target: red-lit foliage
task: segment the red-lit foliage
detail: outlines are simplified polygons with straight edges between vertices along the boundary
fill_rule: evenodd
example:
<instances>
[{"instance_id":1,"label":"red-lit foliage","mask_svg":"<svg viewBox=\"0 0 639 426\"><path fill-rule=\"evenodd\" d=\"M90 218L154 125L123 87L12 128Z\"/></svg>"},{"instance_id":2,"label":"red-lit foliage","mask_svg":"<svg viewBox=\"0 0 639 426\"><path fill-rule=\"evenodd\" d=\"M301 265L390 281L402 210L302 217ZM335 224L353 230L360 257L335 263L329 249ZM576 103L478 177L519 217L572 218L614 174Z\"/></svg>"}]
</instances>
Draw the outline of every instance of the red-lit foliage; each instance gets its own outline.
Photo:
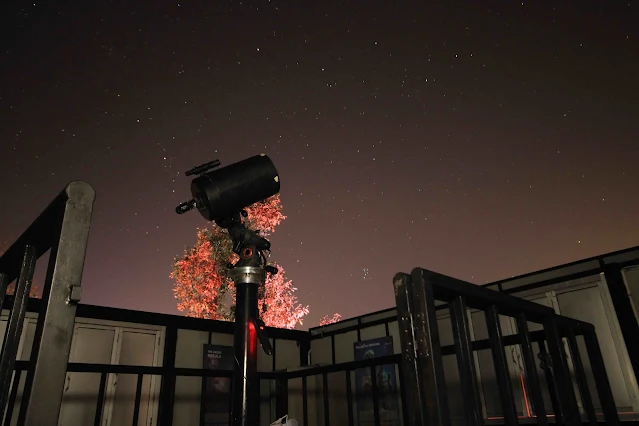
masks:
<instances>
[{"instance_id":1,"label":"red-lit foliage","mask_svg":"<svg viewBox=\"0 0 639 426\"><path fill-rule=\"evenodd\" d=\"M335 313L331 318L327 315L320 319L319 325L322 326L327 325L338 322L340 321L342 317L339 313Z\"/></svg>"},{"instance_id":2,"label":"red-lit foliage","mask_svg":"<svg viewBox=\"0 0 639 426\"><path fill-rule=\"evenodd\" d=\"M174 294L178 302L178 309L188 316L220 320L232 321L234 317L235 289L229 274L228 264L236 260L227 231L216 226L198 230L196 245L186 249L183 255L176 258L171 276L175 281ZM274 264L280 271L275 275L269 275L263 287L258 292L259 299L258 304L261 317L267 326L291 329L302 323L302 319L309 311L308 307L298 303L292 281L286 279L284 269L279 265ZM245 224L250 228L259 230L262 236L267 236L286 218L281 212L282 207L279 194L262 202L254 204L246 209L249 214Z\"/></svg>"}]
</instances>

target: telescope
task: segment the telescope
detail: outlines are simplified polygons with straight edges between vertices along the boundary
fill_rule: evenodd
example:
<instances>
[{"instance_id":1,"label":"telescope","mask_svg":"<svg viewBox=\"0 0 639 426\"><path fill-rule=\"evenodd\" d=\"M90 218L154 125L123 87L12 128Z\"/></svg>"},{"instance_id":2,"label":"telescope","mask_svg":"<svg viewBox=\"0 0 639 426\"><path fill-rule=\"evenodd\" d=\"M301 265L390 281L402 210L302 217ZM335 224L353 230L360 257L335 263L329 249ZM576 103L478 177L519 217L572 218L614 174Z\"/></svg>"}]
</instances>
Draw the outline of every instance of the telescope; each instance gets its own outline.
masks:
<instances>
[{"instance_id":1,"label":"telescope","mask_svg":"<svg viewBox=\"0 0 639 426\"><path fill-rule=\"evenodd\" d=\"M236 264L228 265L231 279L235 282L236 292L234 345L235 360L232 389L232 399L231 422L232 426L255 426L258 421L256 413L259 409L259 379L257 375L257 339L268 356L272 354L273 350L264 330L265 326L259 317L258 306L258 287L265 286L266 273L277 274L277 268L267 264L265 252L270 251L270 242L261 236L256 230L248 229L243 221L248 215L244 209L253 204L264 200L278 193L281 188L278 173L270 158L263 153L219 169L220 161L214 160L191 169L185 172L186 176L196 175L191 184L192 199L177 206L176 213L181 214L197 208L204 219L215 222L218 226L227 229L232 242L233 251L239 256Z\"/></svg>"},{"instance_id":2,"label":"telescope","mask_svg":"<svg viewBox=\"0 0 639 426\"><path fill-rule=\"evenodd\" d=\"M219 167L220 161L216 160L194 167L186 172L185 176L198 175L191 183L191 189L192 199L177 206L176 213L182 214L196 208L205 220L217 222L227 220L252 204L262 201L278 193L280 189L280 183L278 173L273 163L267 155L260 154L216 170L211 170Z\"/></svg>"}]
</instances>

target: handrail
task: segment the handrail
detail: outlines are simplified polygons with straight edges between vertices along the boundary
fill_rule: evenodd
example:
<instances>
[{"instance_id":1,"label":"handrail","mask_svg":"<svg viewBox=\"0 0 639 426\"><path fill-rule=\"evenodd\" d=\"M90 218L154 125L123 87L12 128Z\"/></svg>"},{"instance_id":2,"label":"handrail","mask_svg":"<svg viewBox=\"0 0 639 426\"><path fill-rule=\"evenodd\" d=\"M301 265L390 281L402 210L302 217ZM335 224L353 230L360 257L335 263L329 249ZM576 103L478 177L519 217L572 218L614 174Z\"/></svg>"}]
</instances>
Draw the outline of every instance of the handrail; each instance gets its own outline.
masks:
<instances>
[{"instance_id":1,"label":"handrail","mask_svg":"<svg viewBox=\"0 0 639 426\"><path fill-rule=\"evenodd\" d=\"M489 288L478 286L422 268L416 268L409 274L398 273L394 279L394 285L405 375L405 380L410 426L440 425L449 426L451 422L443 365L444 348L440 346L436 301L448 302L458 368L466 423L470 425L483 425L483 412L477 377L477 368L473 353L479 345L471 340L469 308L478 309L484 313L505 423L515 425L518 421L505 347L510 341L520 344L524 366L525 378L538 424L547 426L548 422L531 342L538 340L543 372L546 376L554 413L566 424L581 424L581 419L565 347L562 339L566 337L583 407L590 423L597 423L597 417L586 381L584 368L576 338L577 334L583 336L594 378L607 424L618 425L619 419L593 324L556 314L554 309ZM517 335L503 336L500 315L512 317L517 325ZM543 334L528 331L528 321L543 325Z\"/></svg>"},{"instance_id":2,"label":"handrail","mask_svg":"<svg viewBox=\"0 0 639 426\"><path fill-rule=\"evenodd\" d=\"M4 416L19 343L23 328L36 260L50 249L47 273L43 291L43 305L47 308L38 317L30 358L35 360L32 368L28 369L17 423L29 426L55 426L59 415L67 364L72 340L77 305L81 296L81 281L95 196L93 188L85 182L76 181L67 185L27 229L0 258L0 304L3 304L7 285L17 279L17 283L0 362L0 419ZM39 351L42 346L47 351Z\"/></svg>"}]
</instances>

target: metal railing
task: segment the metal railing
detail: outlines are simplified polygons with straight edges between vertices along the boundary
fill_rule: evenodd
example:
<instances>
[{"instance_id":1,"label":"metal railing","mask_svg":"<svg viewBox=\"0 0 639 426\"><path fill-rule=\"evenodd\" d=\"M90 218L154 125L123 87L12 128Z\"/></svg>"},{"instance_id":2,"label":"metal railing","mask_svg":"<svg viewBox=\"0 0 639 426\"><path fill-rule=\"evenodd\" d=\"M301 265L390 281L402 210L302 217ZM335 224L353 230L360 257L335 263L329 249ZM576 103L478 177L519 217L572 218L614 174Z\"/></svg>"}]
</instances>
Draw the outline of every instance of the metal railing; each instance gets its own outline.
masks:
<instances>
[{"instance_id":1,"label":"metal railing","mask_svg":"<svg viewBox=\"0 0 639 426\"><path fill-rule=\"evenodd\" d=\"M510 425L519 424L504 347L513 344L520 345L524 362L525 378L538 425L548 425L548 419L532 348L533 335L528 328L528 321L543 325L543 331L534 333L534 340L541 342L539 346L543 353L547 345L548 358L543 357L556 422L568 425L581 425L583 421L579 410L568 359L562 339L566 339L570 353L572 365L587 424L596 425L598 421L575 336L583 336L597 391L606 423L618 426L619 420L595 330L591 324L558 315L548 307L416 267L410 275L401 273L396 275L394 281L404 368L407 374L403 376L409 416L407 426L451 425L451 421L435 305L436 300L448 303L453 330L454 344L464 408L465 424L474 426L484 424L473 352L480 349L470 336L467 308L479 309L484 312L505 424ZM511 317L516 321L518 334L504 337L500 324L500 315Z\"/></svg>"},{"instance_id":2,"label":"metal railing","mask_svg":"<svg viewBox=\"0 0 639 426\"><path fill-rule=\"evenodd\" d=\"M358 404L367 400L373 408L373 419L370 426L379 426L383 423L380 417L380 391L376 380L371 380L372 387L369 393L357 392L351 377L354 372L361 369L370 369L371 377L375 377L374 368L384 365L396 366L401 373L401 355L393 355L376 358L324 366L304 367L294 371L259 372L258 377L260 381L270 381L275 383L275 392L266 398L275 406L273 419L281 417L293 410L302 415L298 420L301 425L315 424L347 426L357 425L355 410ZM137 426L141 415L141 400L149 395L143 395L143 379L148 376L167 377L201 377L203 380L208 377L232 377L232 371L203 369L77 363L69 363L66 372L71 373L87 373L100 374L99 386L81 397L85 400L95 401L95 413L92 420L94 426L103 424L107 399L107 385L109 375L131 375L137 378L133 402L133 414L130 425ZM3 426L11 425L13 408L17 404L19 383L22 375L29 370L32 363L28 361L18 361L15 365L15 372L12 390L9 397L7 414ZM397 398L400 420L401 424L406 424L407 412L403 387L396 388L390 397ZM343 375L343 388L329 385L329 376L335 378L336 374ZM319 419L310 419L311 413L318 414L308 406L313 403L321 407ZM309 389L309 378L318 378L320 385L312 393ZM339 403L346 411L344 416L335 416L336 407L332 404ZM301 378L301 389L291 389L289 382ZM173 418L160 417L157 424L173 424ZM296 407L291 407L290 398L298 398L302 402ZM198 400L203 410L204 394ZM317 399L309 395L320 392L321 396ZM336 394L343 395L345 399L335 398Z\"/></svg>"},{"instance_id":3,"label":"metal railing","mask_svg":"<svg viewBox=\"0 0 639 426\"><path fill-rule=\"evenodd\" d=\"M49 251L49 260L42 296L46 309L38 318L31 355L34 362L27 371L18 423L33 426L57 425L75 320L76 307L81 295L81 281L95 194L93 188L84 182L71 182L0 258L0 306L4 303L5 294L10 283L17 279L10 316L0 358L0 420L6 414L5 409L13 410L13 405L7 403L16 364L16 358L37 259Z\"/></svg>"},{"instance_id":4,"label":"metal railing","mask_svg":"<svg viewBox=\"0 0 639 426\"><path fill-rule=\"evenodd\" d=\"M279 398L277 402L276 417L289 413L288 399L292 396L289 390L289 381L301 378L302 418L297 420L303 425L321 424L325 426L340 425L370 424L374 426L379 426L383 423L388 424L380 418L380 403L381 393L377 379L376 368L380 366L397 366L401 384L402 368L400 355L391 355L374 358L322 366L306 367L297 371L266 373L261 373L261 377L275 379L277 384ZM322 394L320 399L322 409L320 420L309 422L308 393L308 380L311 376L321 378L321 384ZM400 384L399 388L395 386L393 392L389 396L397 402L399 422L406 425L407 410L404 386ZM370 392L357 391L351 376L356 370L368 369L372 379ZM354 412L358 405L370 402L372 410L373 422L360 421L356 422ZM343 390L329 384L329 376L337 373L343 374L344 384ZM337 409L331 405L342 398L335 398L336 394L344 397L340 408L346 407L346 418L334 415ZM337 422L331 422L332 418Z\"/></svg>"},{"instance_id":5,"label":"metal railing","mask_svg":"<svg viewBox=\"0 0 639 426\"><path fill-rule=\"evenodd\" d=\"M506 279L484 284L477 285L519 297L522 293L547 288L551 291L551 286L598 275L604 281L604 285L609 293L615 317L614 321L618 322L623 344L628 352L630 365L635 372L639 371L639 339L635 338L639 333L639 325L630 295L632 292L624 281L623 270L633 266L639 266L639 246L638 246L568 263ZM360 335L361 330L375 325L384 324L388 330L388 324L397 321L397 308L393 307L385 310L369 313L359 316L342 320L338 323L310 328L311 340L353 331ZM441 304L435 307L441 311L449 307L445 304Z\"/></svg>"}]
</instances>

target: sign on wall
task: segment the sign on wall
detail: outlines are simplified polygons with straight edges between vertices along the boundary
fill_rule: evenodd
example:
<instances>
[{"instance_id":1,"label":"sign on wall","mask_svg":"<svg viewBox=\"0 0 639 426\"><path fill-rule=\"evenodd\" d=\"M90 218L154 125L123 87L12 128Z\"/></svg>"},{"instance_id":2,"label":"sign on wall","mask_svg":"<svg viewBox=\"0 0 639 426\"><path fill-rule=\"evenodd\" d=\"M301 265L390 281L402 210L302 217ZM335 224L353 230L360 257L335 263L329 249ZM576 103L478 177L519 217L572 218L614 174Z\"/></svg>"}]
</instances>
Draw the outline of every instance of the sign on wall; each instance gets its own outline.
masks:
<instances>
[{"instance_id":1,"label":"sign on wall","mask_svg":"<svg viewBox=\"0 0 639 426\"><path fill-rule=\"evenodd\" d=\"M375 424L375 419L373 395L373 380L375 380L377 396L380 425L387 426L400 426L400 420L398 383L394 364L373 366L373 371L369 368L355 369L355 384L357 407L357 422L359 426L369 426ZM385 356L393 355L393 339L389 336L354 343L354 357L356 361Z\"/></svg>"},{"instance_id":2,"label":"sign on wall","mask_svg":"<svg viewBox=\"0 0 639 426\"><path fill-rule=\"evenodd\" d=\"M230 422L231 382L231 378L225 377L206 377L204 384L202 406L203 414L202 418L203 426L229 426ZM203 361L204 369L217 370L233 370L234 351L232 346L226 346L205 344L203 352Z\"/></svg>"}]
</instances>

